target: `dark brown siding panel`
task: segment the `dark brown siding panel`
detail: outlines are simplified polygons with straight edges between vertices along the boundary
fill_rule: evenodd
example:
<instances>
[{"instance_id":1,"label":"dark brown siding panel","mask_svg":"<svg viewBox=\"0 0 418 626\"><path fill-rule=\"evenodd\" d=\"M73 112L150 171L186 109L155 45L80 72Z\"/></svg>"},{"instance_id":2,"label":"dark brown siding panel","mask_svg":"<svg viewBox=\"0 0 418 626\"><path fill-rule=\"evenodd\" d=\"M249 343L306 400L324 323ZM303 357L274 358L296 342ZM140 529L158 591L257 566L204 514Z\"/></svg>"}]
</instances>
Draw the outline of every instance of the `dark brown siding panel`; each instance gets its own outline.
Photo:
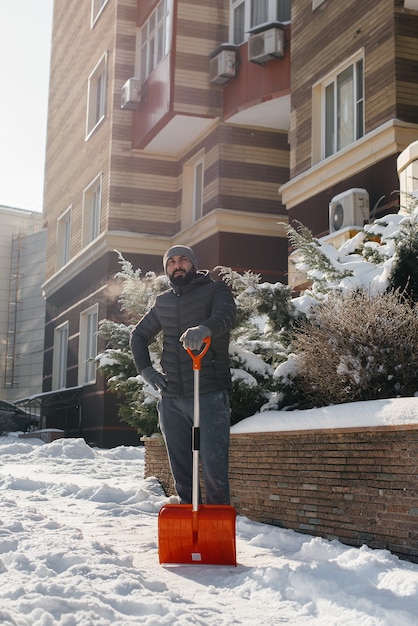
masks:
<instances>
[{"instance_id":1,"label":"dark brown siding panel","mask_svg":"<svg viewBox=\"0 0 418 626\"><path fill-rule=\"evenodd\" d=\"M217 24L201 23L195 20L189 20L183 19L178 21L177 36L193 37L201 39L217 41L219 37L224 41L228 41L228 30L227 26L221 27Z\"/></svg>"},{"instance_id":2,"label":"dark brown siding panel","mask_svg":"<svg viewBox=\"0 0 418 626\"><path fill-rule=\"evenodd\" d=\"M149 174L167 176L171 176L173 177L177 175L178 167L177 163L173 160L159 159L151 159L144 157L137 157L116 155L112 157L112 169L116 171L137 173L143 175Z\"/></svg>"},{"instance_id":3,"label":"dark brown siding panel","mask_svg":"<svg viewBox=\"0 0 418 626\"><path fill-rule=\"evenodd\" d=\"M282 215L286 215L286 211L280 201L269 200L236 196L226 195L221 197L221 206L230 210L264 213Z\"/></svg>"},{"instance_id":4,"label":"dark brown siding panel","mask_svg":"<svg viewBox=\"0 0 418 626\"><path fill-rule=\"evenodd\" d=\"M287 277L283 271L283 267L285 267L288 253L288 246L287 239L272 237L266 237L228 233L222 233L220 236L220 255L224 260L223 264L240 272L244 271L248 268L255 273L259 273L263 279L273 283L278 282L287 283Z\"/></svg>"},{"instance_id":5,"label":"dark brown siding panel","mask_svg":"<svg viewBox=\"0 0 418 626\"><path fill-rule=\"evenodd\" d=\"M155 189L145 189L113 186L111 189L111 194L110 196L111 202L118 203L123 203L140 206L142 204L153 205L151 206L162 207L173 206L173 194ZM134 205L131 210L136 211Z\"/></svg>"},{"instance_id":6,"label":"dark brown siding panel","mask_svg":"<svg viewBox=\"0 0 418 626\"><path fill-rule=\"evenodd\" d=\"M174 226L161 222L154 222L149 220L133 219L115 219L117 218L109 220L109 230L123 230L129 232L145 232L150 235L171 236L175 234L176 230Z\"/></svg>"},{"instance_id":7,"label":"dark brown siding panel","mask_svg":"<svg viewBox=\"0 0 418 626\"><path fill-rule=\"evenodd\" d=\"M259 182L279 183L277 181L287 181L285 177L289 170L283 168L279 168L273 165L263 165L254 163L227 161L220 161L220 174L222 177L239 179L253 180Z\"/></svg>"},{"instance_id":8,"label":"dark brown siding panel","mask_svg":"<svg viewBox=\"0 0 418 626\"><path fill-rule=\"evenodd\" d=\"M174 98L177 104L176 109L180 113L179 103L193 105L193 106L208 107L207 115L209 116L211 109L219 109L222 103L222 92L217 90L207 90L194 87L180 86L176 86Z\"/></svg>"}]
</instances>

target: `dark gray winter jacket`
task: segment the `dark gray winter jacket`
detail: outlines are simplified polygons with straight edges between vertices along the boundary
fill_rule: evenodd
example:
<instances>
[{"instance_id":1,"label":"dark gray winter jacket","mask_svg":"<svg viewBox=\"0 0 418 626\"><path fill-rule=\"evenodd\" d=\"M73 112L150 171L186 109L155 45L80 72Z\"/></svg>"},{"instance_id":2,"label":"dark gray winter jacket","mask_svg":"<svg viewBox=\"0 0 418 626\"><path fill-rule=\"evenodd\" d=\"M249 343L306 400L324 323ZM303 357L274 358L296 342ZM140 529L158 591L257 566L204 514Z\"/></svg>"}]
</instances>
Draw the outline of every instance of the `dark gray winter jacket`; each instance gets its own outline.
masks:
<instances>
[{"instance_id":1,"label":"dark gray winter jacket","mask_svg":"<svg viewBox=\"0 0 418 626\"><path fill-rule=\"evenodd\" d=\"M167 291L157 296L155 303L134 328L131 337L131 347L135 364L139 373L151 364L148 346L159 332L163 330L163 349L161 359L162 368L168 384L163 394L167 396L193 396L194 377L191 358L178 339L186 329L203 324L211 330L211 346L201 362L200 383L200 392L205 393L218 390L224 390L230 387L229 353L228 353L230 333L236 314L236 304L229 288L223 281L214 281L208 271L197 271L196 276L190 284L182 287L173 286Z\"/></svg>"}]
</instances>

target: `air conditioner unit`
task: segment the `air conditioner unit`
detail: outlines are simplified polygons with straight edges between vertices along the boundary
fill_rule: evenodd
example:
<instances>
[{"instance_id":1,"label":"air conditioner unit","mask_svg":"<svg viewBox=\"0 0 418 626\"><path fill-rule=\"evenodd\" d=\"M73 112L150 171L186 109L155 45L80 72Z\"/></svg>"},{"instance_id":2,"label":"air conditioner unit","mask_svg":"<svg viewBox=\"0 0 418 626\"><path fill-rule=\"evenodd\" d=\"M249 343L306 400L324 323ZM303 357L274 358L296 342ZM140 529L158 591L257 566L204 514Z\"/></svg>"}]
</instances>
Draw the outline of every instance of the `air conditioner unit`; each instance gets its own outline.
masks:
<instances>
[{"instance_id":1,"label":"air conditioner unit","mask_svg":"<svg viewBox=\"0 0 418 626\"><path fill-rule=\"evenodd\" d=\"M251 35L248 41L248 59L253 62L262 64L271 59L276 57L281 58L284 54L284 34L282 29L278 28L270 28L256 34Z\"/></svg>"},{"instance_id":2,"label":"air conditioner unit","mask_svg":"<svg viewBox=\"0 0 418 626\"><path fill-rule=\"evenodd\" d=\"M142 95L141 82L139 78L133 78L128 79L121 89L121 108L131 110L137 110L142 101Z\"/></svg>"},{"instance_id":3,"label":"air conditioner unit","mask_svg":"<svg viewBox=\"0 0 418 626\"><path fill-rule=\"evenodd\" d=\"M219 85L224 84L236 76L236 52L229 50L222 50L213 58L209 61L209 71L210 83Z\"/></svg>"},{"instance_id":4,"label":"air conditioner unit","mask_svg":"<svg viewBox=\"0 0 418 626\"><path fill-rule=\"evenodd\" d=\"M369 220L370 215L369 208L369 194L365 189L357 188L353 188L335 196L331 201L329 205L329 224L330 232L335 232L344 228L352 226L363 227L365 223Z\"/></svg>"}]
</instances>

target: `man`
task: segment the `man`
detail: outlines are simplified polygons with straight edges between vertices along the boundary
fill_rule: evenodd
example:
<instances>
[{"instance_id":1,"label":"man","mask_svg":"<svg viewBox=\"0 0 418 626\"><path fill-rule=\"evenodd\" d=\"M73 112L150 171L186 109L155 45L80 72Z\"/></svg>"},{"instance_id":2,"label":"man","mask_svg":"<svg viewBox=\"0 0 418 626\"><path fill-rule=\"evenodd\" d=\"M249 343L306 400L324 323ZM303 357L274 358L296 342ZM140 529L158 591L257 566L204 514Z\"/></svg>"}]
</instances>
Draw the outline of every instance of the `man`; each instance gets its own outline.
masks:
<instances>
[{"instance_id":1,"label":"man","mask_svg":"<svg viewBox=\"0 0 418 626\"><path fill-rule=\"evenodd\" d=\"M131 348L137 369L146 382L161 392L158 407L160 427L165 441L176 490L182 504L192 503L192 442L194 379L192 360L186 349L200 352L204 337L211 336L211 344L201 363L200 380L200 456L207 504L229 504L228 456L230 423L229 391L230 385L229 352L229 338L236 314L236 307L230 288L222 281L214 281L207 270L197 270L197 260L192 249L181 244L170 248L163 257L163 268L169 279L170 289L157 296L155 303L134 328L131 337ZM152 366L148 346L161 330L163 334L163 347L161 359L162 374Z\"/></svg>"}]
</instances>

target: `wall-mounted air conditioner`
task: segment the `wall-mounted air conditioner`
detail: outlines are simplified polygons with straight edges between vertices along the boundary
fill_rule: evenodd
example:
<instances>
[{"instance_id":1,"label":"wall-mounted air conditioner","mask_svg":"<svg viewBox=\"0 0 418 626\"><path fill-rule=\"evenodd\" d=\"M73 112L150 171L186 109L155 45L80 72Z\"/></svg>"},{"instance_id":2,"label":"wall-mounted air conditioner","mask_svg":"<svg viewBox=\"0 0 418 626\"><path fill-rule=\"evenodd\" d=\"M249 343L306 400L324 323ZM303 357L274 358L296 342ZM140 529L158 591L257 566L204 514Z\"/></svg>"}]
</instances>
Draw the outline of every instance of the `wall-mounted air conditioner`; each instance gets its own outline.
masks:
<instances>
[{"instance_id":1,"label":"wall-mounted air conditioner","mask_svg":"<svg viewBox=\"0 0 418 626\"><path fill-rule=\"evenodd\" d=\"M121 89L121 108L129 110L138 110L139 106L143 99L142 88L140 79L135 77L128 79Z\"/></svg>"},{"instance_id":2,"label":"wall-mounted air conditioner","mask_svg":"<svg viewBox=\"0 0 418 626\"><path fill-rule=\"evenodd\" d=\"M220 85L224 84L236 76L236 52L231 50L221 50L218 54L211 59L209 63L209 71L210 83Z\"/></svg>"},{"instance_id":3,"label":"wall-mounted air conditioner","mask_svg":"<svg viewBox=\"0 0 418 626\"><path fill-rule=\"evenodd\" d=\"M251 34L248 43L248 59L253 62L262 64L273 58L282 58L284 54L284 34L281 28L274 27L257 33Z\"/></svg>"},{"instance_id":4,"label":"wall-mounted air conditioner","mask_svg":"<svg viewBox=\"0 0 418 626\"><path fill-rule=\"evenodd\" d=\"M365 223L369 220L370 215L369 204L369 194L365 189L359 188L352 188L344 192L333 197L329 205L329 226L330 232L334 232L350 226L357 227L363 227Z\"/></svg>"}]
</instances>

